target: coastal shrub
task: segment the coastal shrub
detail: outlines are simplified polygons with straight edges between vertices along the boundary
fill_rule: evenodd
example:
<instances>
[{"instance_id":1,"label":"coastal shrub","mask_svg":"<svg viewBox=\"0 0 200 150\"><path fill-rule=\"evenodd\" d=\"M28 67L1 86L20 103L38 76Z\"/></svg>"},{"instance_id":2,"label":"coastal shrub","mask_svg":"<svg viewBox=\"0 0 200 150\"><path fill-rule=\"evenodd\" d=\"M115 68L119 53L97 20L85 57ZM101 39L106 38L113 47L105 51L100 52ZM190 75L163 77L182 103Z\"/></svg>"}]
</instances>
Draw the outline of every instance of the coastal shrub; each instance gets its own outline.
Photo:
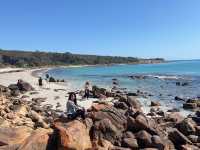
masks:
<instances>
[{"instance_id":1,"label":"coastal shrub","mask_svg":"<svg viewBox=\"0 0 200 150\"><path fill-rule=\"evenodd\" d=\"M128 57L108 56L87 55L76 54L68 53L70 52L65 53L61 53L43 52L37 51L33 52L29 51L30 52L24 51L11 51L1 50L0 53L0 63L2 64L6 64L21 67L37 67L41 66L58 65L87 65L108 64L129 64L129 63L133 64L144 63L157 63L162 62L165 60L160 58L152 59L142 59L134 57Z\"/></svg>"}]
</instances>

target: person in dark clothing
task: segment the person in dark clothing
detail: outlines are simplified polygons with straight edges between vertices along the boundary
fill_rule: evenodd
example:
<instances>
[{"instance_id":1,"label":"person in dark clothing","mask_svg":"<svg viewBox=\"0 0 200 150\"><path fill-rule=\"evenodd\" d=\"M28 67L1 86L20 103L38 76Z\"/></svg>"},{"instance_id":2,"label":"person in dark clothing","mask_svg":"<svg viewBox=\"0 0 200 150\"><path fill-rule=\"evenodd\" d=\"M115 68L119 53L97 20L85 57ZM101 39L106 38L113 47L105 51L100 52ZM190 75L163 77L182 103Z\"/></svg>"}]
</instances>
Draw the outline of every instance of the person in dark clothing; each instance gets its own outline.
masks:
<instances>
[{"instance_id":1,"label":"person in dark clothing","mask_svg":"<svg viewBox=\"0 0 200 150\"><path fill-rule=\"evenodd\" d=\"M69 97L66 105L67 113L68 118L73 119L74 119L80 116L82 119L85 119L85 109L79 106L78 107L76 96L77 95L73 92L69 94Z\"/></svg>"},{"instance_id":2,"label":"person in dark clothing","mask_svg":"<svg viewBox=\"0 0 200 150\"><path fill-rule=\"evenodd\" d=\"M20 78L17 83L17 86L20 91L22 91L23 90L23 86L22 85L23 82Z\"/></svg>"},{"instance_id":3,"label":"person in dark clothing","mask_svg":"<svg viewBox=\"0 0 200 150\"><path fill-rule=\"evenodd\" d=\"M88 99L90 95L90 83L87 81L85 84L85 92L84 97Z\"/></svg>"},{"instance_id":4,"label":"person in dark clothing","mask_svg":"<svg viewBox=\"0 0 200 150\"><path fill-rule=\"evenodd\" d=\"M90 93L89 89L85 89L85 93L84 97L88 99L90 95Z\"/></svg>"},{"instance_id":5,"label":"person in dark clothing","mask_svg":"<svg viewBox=\"0 0 200 150\"><path fill-rule=\"evenodd\" d=\"M41 76L38 81L40 87L41 86L43 85Z\"/></svg>"}]
</instances>

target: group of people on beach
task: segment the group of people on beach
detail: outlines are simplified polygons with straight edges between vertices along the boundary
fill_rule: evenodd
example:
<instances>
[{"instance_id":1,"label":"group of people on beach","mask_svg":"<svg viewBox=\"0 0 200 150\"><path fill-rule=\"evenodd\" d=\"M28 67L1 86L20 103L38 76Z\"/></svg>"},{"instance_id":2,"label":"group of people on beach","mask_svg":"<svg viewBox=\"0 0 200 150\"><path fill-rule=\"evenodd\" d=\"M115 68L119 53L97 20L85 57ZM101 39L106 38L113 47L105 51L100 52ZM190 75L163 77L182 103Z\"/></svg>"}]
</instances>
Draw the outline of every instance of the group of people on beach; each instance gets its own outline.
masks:
<instances>
[{"instance_id":1,"label":"group of people on beach","mask_svg":"<svg viewBox=\"0 0 200 150\"><path fill-rule=\"evenodd\" d=\"M83 120L85 117L85 109L82 107L78 105L77 101L77 97L75 92L70 92L69 95L68 100L66 106L66 113L68 118L70 119L74 119L78 117L81 117ZM85 84L84 96L82 97L88 99L90 95L90 88L91 86L89 82L87 81ZM42 77L39 77L38 81L38 85L41 87L43 86L43 82Z\"/></svg>"}]
</instances>

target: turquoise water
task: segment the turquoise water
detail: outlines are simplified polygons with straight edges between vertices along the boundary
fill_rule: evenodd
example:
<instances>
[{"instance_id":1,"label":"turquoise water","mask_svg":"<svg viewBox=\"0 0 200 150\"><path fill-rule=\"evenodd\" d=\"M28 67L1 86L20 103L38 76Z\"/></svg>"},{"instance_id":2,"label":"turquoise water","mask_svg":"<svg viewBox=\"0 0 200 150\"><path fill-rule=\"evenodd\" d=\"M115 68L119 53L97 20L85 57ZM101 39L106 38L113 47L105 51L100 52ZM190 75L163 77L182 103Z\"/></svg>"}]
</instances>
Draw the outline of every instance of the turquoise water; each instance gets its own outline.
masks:
<instances>
[{"instance_id":1,"label":"turquoise water","mask_svg":"<svg viewBox=\"0 0 200 150\"><path fill-rule=\"evenodd\" d=\"M125 65L103 66L87 67L69 68L57 68L49 71L48 73L56 78L70 80L72 84L72 89L79 89L83 87L85 81L89 81L93 84L108 88L112 88L113 84L112 83L112 78L118 78L121 88L126 88L130 91L134 92L138 90L147 92L153 95L150 99L160 100L161 102L174 105L174 103L181 106L181 102L175 102L174 99L175 96L188 97L195 97L200 95L200 60L194 60L192 61L175 61L166 63L158 64L151 64L129 65ZM144 75L149 77L146 79L133 79L128 77L132 75ZM177 81L190 83L188 86L175 86Z\"/></svg>"}]
</instances>

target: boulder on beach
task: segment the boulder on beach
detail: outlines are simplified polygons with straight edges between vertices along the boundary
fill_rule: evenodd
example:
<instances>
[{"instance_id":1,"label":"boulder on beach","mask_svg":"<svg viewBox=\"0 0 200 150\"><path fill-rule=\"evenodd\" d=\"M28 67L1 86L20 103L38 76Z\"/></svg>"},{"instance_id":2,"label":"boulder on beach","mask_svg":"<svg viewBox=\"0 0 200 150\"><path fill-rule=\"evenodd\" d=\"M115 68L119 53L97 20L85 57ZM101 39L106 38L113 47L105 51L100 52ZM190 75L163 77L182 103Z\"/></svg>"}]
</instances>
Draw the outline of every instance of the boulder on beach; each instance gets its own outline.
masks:
<instances>
[{"instance_id":1,"label":"boulder on beach","mask_svg":"<svg viewBox=\"0 0 200 150\"><path fill-rule=\"evenodd\" d=\"M95 122L94 126L92 130L93 135L93 139L97 139L97 141L99 137L100 137L109 141L114 144L115 143L121 138L120 136L122 135L120 131L120 130L117 129L112 123L109 119L105 119Z\"/></svg>"},{"instance_id":2,"label":"boulder on beach","mask_svg":"<svg viewBox=\"0 0 200 150\"><path fill-rule=\"evenodd\" d=\"M139 146L136 138L124 138L122 141L122 146L128 148L135 149L139 149Z\"/></svg>"},{"instance_id":3,"label":"boulder on beach","mask_svg":"<svg viewBox=\"0 0 200 150\"><path fill-rule=\"evenodd\" d=\"M32 129L27 127L20 127L18 128L0 128L0 146L9 145L21 144L25 139L31 135Z\"/></svg>"},{"instance_id":4,"label":"boulder on beach","mask_svg":"<svg viewBox=\"0 0 200 150\"><path fill-rule=\"evenodd\" d=\"M92 148L92 144L90 140L90 137L85 125L79 121L75 120L68 123L56 122L54 125L54 126L57 131L57 142L60 143L57 148L59 149L68 150L66 149L83 150L90 149Z\"/></svg>"},{"instance_id":5,"label":"boulder on beach","mask_svg":"<svg viewBox=\"0 0 200 150\"><path fill-rule=\"evenodd\" d=\"M184 109L196 109L197 108L197 104L195 103L184 103L183 106Z\"/></svg>"},{"instance_id":6,"label":"boulder on beach","mask_svg":"<svg viewBox=\"0 0 200 150\"><path fill-rule=\"evenodd\" d=\"M126 126L127 122L127 121L126 117L124 113L119 111L119 110L113 107L109 108L107 108L100 110L102 111L92 112L91 117L93 120L94 121L99 121L105 119L109 119L111 122L118 130L123 131L125 126Z\"/></svg>"},{"instance_id":7,"label":"boulder on beach","mask_svg":"<svg viewBox=\"0 0 200 150\"><path fill-rule=\"evenodd\" d=\"M170 128L172 129L169 129L168 133L169 135L168 136L169 138L174 144L177 148L180 148L181 145L188 144L192 144L192 142L184 135L178 130L174 128Z\"/></svg>"},{"instance_id":8,"label":"boulder on beach","mask_svg":"<svg viewBox=\"0 0 200 150\"><path fill-rule=\"evenodd\" d=\"M0 90L4 95L9 96L11 91L9 88L2 85L0 85Z\"/></svg>"},{"instance_id":9,"label":"boulder on beach","mask_svg":"<svg viewBox=\"0 0 200 150\"><path fill-rule=\"evenodd\" d=\"M196 130L196 126L197 126L195 122L190 118L186 118L188 119L185 119L181 122L176 125L177 129L183 133L183 134L187 136L193 134L195 134Z\"/></svg>"},{"instance_id":10,"label":"boulder on beach","mask_svg":"<svg viewBox=\"0 0 200 150\"><path fill-rule=\"evenodd\" d=\"M33 91L34 89L29 83L22 80L19 80L17 84L12 84L7 87L11 90L11 95L14 96L18 96L20 93L21 92Z\"/></svg>"},{"instance_id":11,"label":"boulder on beach","mask_svg":"<svg viewBox=\"0 0 200 150\"><path fill-rule=\"evenodd\" d=\"M153 107L157 106L161 106L161 104L157 101L151 101L151 106Z\"/></svg>"},{"instance_id":12,"label":"boulder on beach","mask_svg":"<svg viewBox=\"0 0 200 150\"><path fill-rule=\"evenodd\" d=\"M142 148L151 147L152 143L151 137L152 138L151 134L150 134L144 130L140 130L142 131L139 131L136 135L137 140L140 147Z\"/></svg>"},{"instance_id":13,"label":"boulder on beach","mask_svg":"<svg viewBox=\"0 0 200 150\"><path fill-rule=\"evenodd\" d=\"M48 148L51 149L48 147L49 141L49 135L52 134L52 130L42 129L43 128L39 129L38 129L34 131L33 132L27 139L23 141L18 149L19 150L47 150Z\"/></svg>"},{"instance_id":14,"label":"boulder on beach","mask_svg":"<svg viewBox=\"0 0 200 150\"><path fill-rule=\"evenodd\" d=\"M97 111L95 112L102 110L106 108L110 108L112 106L107 103L93 103L91 107L91 108L88 109L88 111Z\"/></svg>"}]
</instances>

